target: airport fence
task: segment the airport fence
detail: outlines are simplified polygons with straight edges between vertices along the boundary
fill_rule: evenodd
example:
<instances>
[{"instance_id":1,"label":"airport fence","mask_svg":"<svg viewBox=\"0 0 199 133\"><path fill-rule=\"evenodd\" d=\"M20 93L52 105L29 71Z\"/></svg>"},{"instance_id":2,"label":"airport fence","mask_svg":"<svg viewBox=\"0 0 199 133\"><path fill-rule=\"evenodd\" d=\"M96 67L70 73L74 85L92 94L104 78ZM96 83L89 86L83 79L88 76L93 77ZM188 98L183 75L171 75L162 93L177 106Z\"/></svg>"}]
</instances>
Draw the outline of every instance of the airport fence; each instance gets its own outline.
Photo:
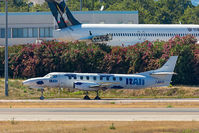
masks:
<instances>
[{"instance_id":1,"label":"airport fence","mask_svg":"<svg viewBox=\"0 0 199 133\"><path fill-rule=\"evenodd\" d=\"M34 44L30 45L25 45L15 46L9 47L9 73L10 77L17 78L28 78L32 77L43 76L50 72L67 72L102 73L112 73L129 74L136 73L159 68L165 63L170 56L175 55L179 56L175 70L178 74L174 76L172 80L174 82L171 84L194 85L199 85L199 45L196 44L197 40L193 36L189 36L183 37L177 36L167 41L169 42L159 41L151 42L147 41L130 46L126 47L111 47L106 45L92 44L86 44L82 42L71 43L57 42L52 41L48 42L44 42L39 45ZM3 76L3 66L4 52L2 48L0 48L0 76Z\"/></svg>"}]
</instances>

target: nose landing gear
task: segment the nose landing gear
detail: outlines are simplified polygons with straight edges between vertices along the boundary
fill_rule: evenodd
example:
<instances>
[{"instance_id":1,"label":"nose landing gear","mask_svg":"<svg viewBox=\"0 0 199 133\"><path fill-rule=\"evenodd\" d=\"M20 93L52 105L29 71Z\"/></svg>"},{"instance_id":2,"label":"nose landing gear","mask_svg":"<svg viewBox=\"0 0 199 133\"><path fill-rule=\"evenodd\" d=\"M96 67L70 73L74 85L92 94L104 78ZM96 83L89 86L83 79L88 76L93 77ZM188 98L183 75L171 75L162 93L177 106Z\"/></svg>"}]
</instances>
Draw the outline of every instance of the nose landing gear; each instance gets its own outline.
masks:
<instances>
[{"instance_id":1,"label":"nose landing gear","mask_svg":"<svg viewBox=\"0 0 199 133\"><path fill-rule=\"evenodd\" d=\"M40 100L44 100L46 98L43 96L44 88L41 88L41 93Z\"/></svg>"}]
</instances>

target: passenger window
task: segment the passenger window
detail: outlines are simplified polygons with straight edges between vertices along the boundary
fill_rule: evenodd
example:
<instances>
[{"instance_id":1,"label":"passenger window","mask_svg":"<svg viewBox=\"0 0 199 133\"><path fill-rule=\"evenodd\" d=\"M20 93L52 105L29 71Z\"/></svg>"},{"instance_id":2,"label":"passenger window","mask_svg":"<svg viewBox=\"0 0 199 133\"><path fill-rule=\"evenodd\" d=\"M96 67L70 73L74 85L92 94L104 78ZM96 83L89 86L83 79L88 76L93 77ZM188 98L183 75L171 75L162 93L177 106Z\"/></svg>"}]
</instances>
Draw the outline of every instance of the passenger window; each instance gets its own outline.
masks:
<instances>
[{"instance_id":1,"label":"passenger window","mask_svg":"<svg viewBox=\"0 0 199 133\"><path fill-rule=\"evenodd\" d=\"M116 79L116 77L113 77L113 81L117 80Z\"/></svg>"},{"instance_id":2,"label":"passenger window","mask_svg":"<svg viewBox=\"0 0 199 133\"><path fill-rule=\"evenodd\" d=\"M77 79L76 75L75 77L74 75L74 79Z\"/></svg>"},{"instance_id":3,"label":"passenger window","mask_svg":"<svg viewBox=\"0 0 199 133\"><path fill-rule=\"evenodd\" d=\"M109 77L106 77L106 80L109 81Z\"/></svg>"},{"instance_id":4,"label":"passenger window","mask_svg":"<svg viewBox=\"0 0 199 133\"><path fill-rule=\"evenodd\" d=\"M70 76L67 77L70 79L72 79L72 77Z\"/></svg>"},{"instance_id":5,"label":"passenger window","mask_svg":"<svg viewBox=\"0 0 199 133\"><path fill-rule=\"evenodd\" d=\"M123 80L122 77L119 77L119 80L122 81Z\"/></svg>"},{"instance_id":6,"label":"passenger window","mask_svg":"<svg viewBox=\"0 0 199 133\"><path fill-rule=\"evenodd\" d=\"M103 77L100 77L100 80L103 80Z\"/></svg>"},{"instance_id":7,"label":"passenger window","mask_svg":"<svg viewBox=\"0 0 199 133\"><path fill-rule=\"evenodd\" d=\"M89 80L89 76L86 76L86 79Z\"/></svg>"},{"instance_id":8,"label":"passenger window","mask_svg":"<svg viewBox=\"0 0 199 133\"><path fill-rule=\"evenodd\" d=\"M93 80L96 80L96 76L95 77L94 75Z\"/></svg>"},{"instance_id":9,"label":"passenger window","mask_svg":"<svg viewBox=\"0 0 199 133\"><path fill-rule=\"evenodd\" d=\"M80 79L83 80L83 76L80 76Z\"/></svg>"}]
</instances>

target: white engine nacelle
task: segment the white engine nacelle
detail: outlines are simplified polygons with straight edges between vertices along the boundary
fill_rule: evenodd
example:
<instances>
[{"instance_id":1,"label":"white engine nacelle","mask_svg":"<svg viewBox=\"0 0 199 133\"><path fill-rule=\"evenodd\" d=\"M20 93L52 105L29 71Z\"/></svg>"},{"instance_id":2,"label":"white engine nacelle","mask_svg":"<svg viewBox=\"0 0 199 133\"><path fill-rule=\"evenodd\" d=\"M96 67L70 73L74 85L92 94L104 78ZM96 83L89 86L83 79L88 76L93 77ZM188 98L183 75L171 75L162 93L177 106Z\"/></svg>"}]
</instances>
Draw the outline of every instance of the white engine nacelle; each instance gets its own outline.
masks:
<instances>
[{"instance_id":1,"label":"white engine nacelle","mask_svg":"<svg viewBox=\"0 0 199 133\"><path fill-rule=\"evenodd\" d=\"M94 91L98 90L97 86L100 86L96 83L88 82L84 82L80 81L82 82L75 82L74 84L74 88L79 90L88 91Z\"/></svg>"}]
</instances>

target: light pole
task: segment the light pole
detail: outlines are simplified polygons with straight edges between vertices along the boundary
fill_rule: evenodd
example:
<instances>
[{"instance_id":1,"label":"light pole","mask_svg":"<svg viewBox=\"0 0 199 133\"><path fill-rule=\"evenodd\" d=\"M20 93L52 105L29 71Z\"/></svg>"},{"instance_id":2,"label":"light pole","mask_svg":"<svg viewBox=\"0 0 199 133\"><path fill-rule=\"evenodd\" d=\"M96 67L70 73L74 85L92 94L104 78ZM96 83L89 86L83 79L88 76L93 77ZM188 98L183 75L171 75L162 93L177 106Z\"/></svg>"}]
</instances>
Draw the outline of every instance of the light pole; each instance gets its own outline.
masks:
<instances>
[{"instance_id":1,"label":"light pole","mask_svg":"<svg viewBox=\"0 0 199 133\"><path fill-rule=\"evenodd\" d=\"M5 38L5 96L8 96L8 0L5 0L5 11L6 23Z\"/></svg>"},{"instance_id":2,"label":"light pole","mask_svg":"<svg viewBox=\"0 0 199 133\"><path fill-rule=\"evenodd\" d=\"M82 11L82 0L80 0L80 11Z\"/></svg>"}]
</instances>

